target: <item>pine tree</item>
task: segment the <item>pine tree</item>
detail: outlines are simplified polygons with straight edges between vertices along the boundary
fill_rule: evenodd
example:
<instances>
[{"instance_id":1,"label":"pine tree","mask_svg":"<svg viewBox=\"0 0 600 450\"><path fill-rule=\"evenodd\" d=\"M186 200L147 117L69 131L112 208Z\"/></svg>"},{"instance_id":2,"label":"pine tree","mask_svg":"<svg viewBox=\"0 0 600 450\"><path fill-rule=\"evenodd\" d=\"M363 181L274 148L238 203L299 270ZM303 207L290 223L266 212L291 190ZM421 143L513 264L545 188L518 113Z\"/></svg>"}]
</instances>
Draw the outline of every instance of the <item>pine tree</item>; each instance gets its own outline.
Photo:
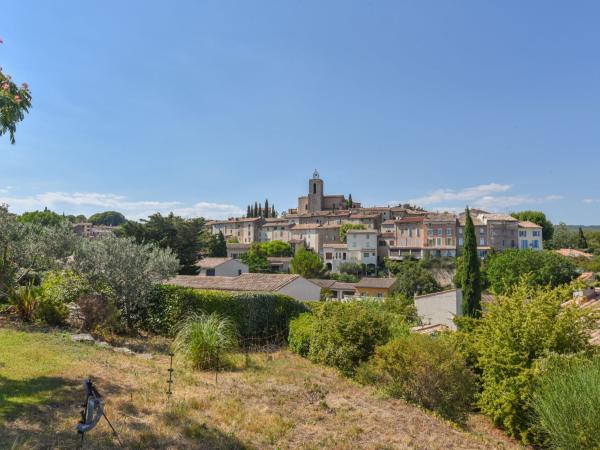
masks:
<instances>
[{"instance_id":1,"label":"pine tree","mask_svg":"<svg viewBox=\"0 0 600 450\"><path fill-rule=\"evenodd\" d=\"M468 206L465 213L464 242L460 282L462 291L462 311L463 315L471 317L481 317L481 294L480 263L477 248L477 243L475 233L475 229Z\"/></svg>"},{"instance_id":2,"label":"pine tree","mask_svg":"<svg viewBox=\"0 0 600 450\"><path fill-rule=\"evenodd\" d=\"M267 218L269 217L270 210L269 207L268 199L265 200L264 211L264 217Z\"/></svg>"},{"instance_id":3,"label":"pine tree","mask_svg":"<svg viewBox=\"0 0 600 450\"><path fill-rule=\"evenodd\" d=\"M251 218L252 216L252 211L250 205L248 205L247 208L247 212L246 216L247 218Z\"/></svg>"},{"instance_id":4,"label":"pine tree","mask_svg":"<svg viewBox=\"0 0 600 450\"><path fill-rule=\"evenodd\" d=\"M578 246L578 248L583 249L587 249L588 247L588 243L584 233L581 227L579 227Z\"/></svg>"}]
</instances>

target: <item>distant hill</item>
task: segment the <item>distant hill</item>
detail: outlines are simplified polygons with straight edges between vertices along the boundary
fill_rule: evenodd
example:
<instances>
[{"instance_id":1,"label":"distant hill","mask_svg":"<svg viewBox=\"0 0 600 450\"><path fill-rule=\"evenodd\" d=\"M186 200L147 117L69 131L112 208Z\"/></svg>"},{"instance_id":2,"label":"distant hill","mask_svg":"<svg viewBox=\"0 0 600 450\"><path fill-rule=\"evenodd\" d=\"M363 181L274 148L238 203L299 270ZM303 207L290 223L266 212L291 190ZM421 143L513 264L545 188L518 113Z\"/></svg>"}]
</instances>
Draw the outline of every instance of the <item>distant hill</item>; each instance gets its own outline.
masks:
<instances>
[{"instance_id":1,"label":"distant hill","mask_svg":"<svg viewBox=\"0 0 600 450\"><path fill-rule=\"evenodd\" d=\"M567 225L567 228L571 231L577 231L580 227L585 231L600 231L600 225Z\"/></svg>"}]
</instances>

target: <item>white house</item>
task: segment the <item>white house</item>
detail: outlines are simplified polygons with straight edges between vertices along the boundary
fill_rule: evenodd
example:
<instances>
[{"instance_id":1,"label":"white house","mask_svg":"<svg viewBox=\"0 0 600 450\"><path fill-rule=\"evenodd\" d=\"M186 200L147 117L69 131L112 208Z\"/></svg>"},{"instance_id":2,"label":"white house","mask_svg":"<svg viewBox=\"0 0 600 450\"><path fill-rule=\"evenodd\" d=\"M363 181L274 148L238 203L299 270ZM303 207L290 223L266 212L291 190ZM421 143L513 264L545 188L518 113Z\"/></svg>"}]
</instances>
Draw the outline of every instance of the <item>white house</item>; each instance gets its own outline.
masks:
<instances>
[{"instance_id":1,"label":"white house","mask_svg":"<svg viewBox=\"0 0 600 450\"><path fill-rule=\"evenodd\" d=\"M519 248L524 249L543 250L542 230L541 226L529 221L518 221L518 230Z\"/></svg>"},{"instance_id":2,"label":"white house","mask_svg":"<svg viewBox=\"0 0 600 450\"><path fill-rule=\"evenodd\" d=\"M462 299L462 293L460 289L452 289L445 291L418 296L414 299L418 315L421 319L424 325L444 325L451 329L457 329L452 318L462 315L461 305Z\"/></svg>"},{"instance_id":3,"label":"white house","mask_svg":"<svg viewBox=\"0 0 600 450\"><path fill-rule=\"evenodd\" d=\"M215 276L236 277L244 273L248 273L249 270L248 265L236 259L223 257L222 258L216 257L210 257L201 260L195 264L199 269L199 275L204 276Z\"/></svg>"},{"instance_id":4,"label":"white house","mask_svg":"<svg viewBox=\"0 0 600 450\"><path fill-rule=\"evenodd\" d=\"M360 264L369 265L377 265L377 261L378 231L373 229L366 230L347 230L347 245L351 260Z\"/></svg>"},{"instance_id":5,"label":"white house","mask_svg":"<svg viewBox=\"0 0 600 450\"><path fill-rule=\"evenodd\" d=\"M203 290L215 290L249 292L272 292L287 295L299 301L318 300L320 299L321 286L296 274L275 274L253 273L245 273L235 277L219 276L201 276L179 275L167 282L170 284Z\"/></svg>"}]
</instances>

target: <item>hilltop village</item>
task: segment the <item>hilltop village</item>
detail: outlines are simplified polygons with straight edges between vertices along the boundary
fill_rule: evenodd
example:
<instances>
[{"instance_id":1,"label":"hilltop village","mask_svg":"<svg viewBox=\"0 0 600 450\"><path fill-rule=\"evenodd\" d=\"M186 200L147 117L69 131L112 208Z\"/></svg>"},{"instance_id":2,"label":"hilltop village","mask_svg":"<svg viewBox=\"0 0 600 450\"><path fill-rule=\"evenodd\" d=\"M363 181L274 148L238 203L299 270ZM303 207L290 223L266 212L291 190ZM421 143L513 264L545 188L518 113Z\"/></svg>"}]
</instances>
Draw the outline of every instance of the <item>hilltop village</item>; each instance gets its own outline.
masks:
<instances>
[{"instance_id":1,"label":"hilltop village","mask_svg":"<svg viewBox=\"0 0 600 450\"><path fill-rule=\"evenodd\" d=\"M456 214L425 211L421 208L402 206L381 206L365 207L342 195L325 195L325 182L316 170L309 180L307 194L299 197L296 208L290 209L279 217L243 217L207 222L213 235L222 233L227 243L227 257L238 258L248 250L253 243L277 240L289 243L293 249L306 248L318 253L329 271L336 272L341 264L348 262L374 267L381 266L385 259L398 260L409 258L421 259L428 257L455 257L461 254L466 213ZM479 256L484 259L490 251L500 251L513 248L542 250L542 227L529 221L520 221L507 214L499 214L472 208L471 216L475 226Z\"/></svg>"}]
</instances>

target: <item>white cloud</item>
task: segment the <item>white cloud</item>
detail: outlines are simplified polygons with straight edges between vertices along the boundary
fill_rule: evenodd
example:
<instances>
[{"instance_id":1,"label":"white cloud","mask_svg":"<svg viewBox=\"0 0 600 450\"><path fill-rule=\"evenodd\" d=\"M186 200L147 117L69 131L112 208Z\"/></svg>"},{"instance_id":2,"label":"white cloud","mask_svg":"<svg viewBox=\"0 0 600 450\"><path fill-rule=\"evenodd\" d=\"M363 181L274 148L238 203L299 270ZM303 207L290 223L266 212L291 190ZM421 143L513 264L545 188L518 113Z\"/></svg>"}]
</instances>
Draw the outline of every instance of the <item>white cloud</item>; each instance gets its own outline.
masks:
<instances>
[{"instance_id":1,"label":"white cloud","mask_svg":"<svg viewBox=\"0 0 600 450\"><path fill-rule=\"evenodd\" d=\"M489 183L457 190L449 189L438 189L425 196L411 199L407 201L391 202L396 204L401 203L409 203L424 207L430 210L454 212L462 211L466 205L477 208L493 211L505 211L518 206L539 204L545 202L561 200L562 196L553 194L542 197L537 197L524 194L512 194L507 191L513 190L513 185L507 184Z\"/></svg>"},{"instance_id":2,"label":"white cloud","mask_svg":"<svg viewBox=\"0 0 600 450\"><path fill-rule=\"evenodd\" d=\"M127 217L131 219L137 219L144 218L156 212L166 214L170 212L187 217L203 217L219 219L240 215L244 213L237 205L206 202L200 202L193 204L186 204L176 201L153 201L149 200L133 201L124 196L112 194L81 192L70 193L60 192L48 192L30 196L19 197L3 195L9 192L0 190L0 203L7 203L10 207L11 211L18 212L43 209L45 207L70 214L88 213L110 209L120 211Z\"/></svg>"},{"instance_id":3,"label":"white cloud","mask_svg":"<svg viewBox=\"0 0 600 450\"><path fill-rule=\"evenodd\" d=\"M588 198L584 199L583 198L583 203L589 204L600 203L600 199Z\"/></svg>"}]
</instances>

